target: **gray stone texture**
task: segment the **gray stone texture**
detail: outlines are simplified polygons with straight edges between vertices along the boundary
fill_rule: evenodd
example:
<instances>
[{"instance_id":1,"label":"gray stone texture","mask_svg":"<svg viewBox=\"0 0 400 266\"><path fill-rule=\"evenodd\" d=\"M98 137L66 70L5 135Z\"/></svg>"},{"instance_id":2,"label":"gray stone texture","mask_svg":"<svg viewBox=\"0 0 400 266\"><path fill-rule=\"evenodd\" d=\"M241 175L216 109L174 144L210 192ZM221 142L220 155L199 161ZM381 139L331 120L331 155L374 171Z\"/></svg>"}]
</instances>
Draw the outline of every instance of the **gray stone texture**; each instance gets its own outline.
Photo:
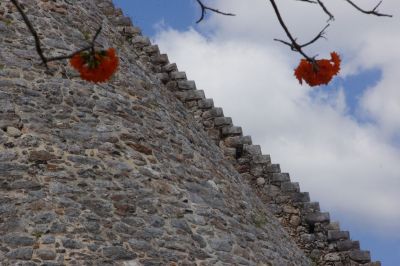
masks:
<instances>
[{"instance_id":1,"label":"gray stone texture","mask_svg":"<svg viewBox=\"0 0 400 266\"><path fill-rule=\"evenodd\" d=\"M332 230L329 221L310 200L307 192L301 192L297 183L292 183L288 174L281 173L279 164L272 164L270 155L262 155L259 145L253 145L250 137L242 135L242 129L224 116L222 108L214 107L213 99L206 99L203 91L197 90L195 82L187 80L186 75L151 43L110 0L64 1L26 0L24 4L25 11L40 35L46 55L65 55L87 45L86 38L95 32L100 23L103 27L98 40L98 48L115 47L121 60L118 71L109 82L101 84L86 83L65 61L52 62L48 71L41 65L32 38L18 13L8 0L0 3L0 265L253 265L325 265L332 262L346 265L370 262L369 252L360 251L357 242L345 242L349 239Z\"/></svg>"}]
</instances>

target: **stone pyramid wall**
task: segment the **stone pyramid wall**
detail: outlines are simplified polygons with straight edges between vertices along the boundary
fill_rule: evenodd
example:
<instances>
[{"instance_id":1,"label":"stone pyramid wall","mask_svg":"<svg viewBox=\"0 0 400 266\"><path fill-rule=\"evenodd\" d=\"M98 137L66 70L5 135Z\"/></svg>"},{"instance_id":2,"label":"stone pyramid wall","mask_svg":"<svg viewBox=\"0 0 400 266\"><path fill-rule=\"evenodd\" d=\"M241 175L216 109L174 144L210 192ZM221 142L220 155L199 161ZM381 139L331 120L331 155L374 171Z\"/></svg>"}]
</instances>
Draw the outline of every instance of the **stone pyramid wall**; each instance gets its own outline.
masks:
<instances>
[{"instance_id":1,"label":"stone pyramid wall","mask_svg":"<svg viewBox=\"0 0 400 266\"><path fill-rule=\"evenodd\" d=\"M122 64L115 78L108 84L95 85L82 81L66 62L52 64L50 75L38 62L32 39L20 17L9 1L1 1L0 7L0 265L338 265L380 265L370 262L369 251L360 251L358 242L350 239L349 234L330 221L329 214L319 210L318 202L311 202L308 193L300 192L299 185L291 182L288 174L281 173L279 165L271 163L270 156L261 154L260 146L252 145L251 138L242 134L242 128L232 125L232 119L224 116L221 108L214 107L212 99L206 99L205 94L159 51L109 0L21 0L27 13L40 34L47 54L55 55L66 54L86 45L85 39L102 23L103 29L99 42L104 48L117 47Z\"/></svg>"}]
</instances>

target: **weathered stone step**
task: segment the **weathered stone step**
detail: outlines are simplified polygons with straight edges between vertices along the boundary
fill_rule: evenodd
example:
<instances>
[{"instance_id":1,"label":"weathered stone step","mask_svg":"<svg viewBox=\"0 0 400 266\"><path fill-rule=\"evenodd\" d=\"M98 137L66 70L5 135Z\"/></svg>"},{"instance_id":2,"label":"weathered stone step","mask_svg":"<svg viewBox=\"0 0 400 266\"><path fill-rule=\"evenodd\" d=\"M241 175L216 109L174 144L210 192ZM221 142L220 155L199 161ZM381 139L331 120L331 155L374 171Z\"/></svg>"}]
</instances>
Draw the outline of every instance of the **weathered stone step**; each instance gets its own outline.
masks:
<instances>
[{"instance_id":1,"label":"weathered stone step","mask_svg":"<svg viewBox=\"0 0 400 266\"><path fill-rule=\"evenodd\" d=\"M223 117L223 109L219 107L213 107L215 108L211 108L211 109L204 112L203 111L202 118L206 120L218 117Z\"/></svg>"},{"instance_id":2,"label":"weathered stone step","mask_svg":"<svg viewBox=\"0 0 400 266\"><path fill-rule=\"evenodd\" d=\"M162 71L164 71L168 73L170 72L177 71L178 71L178 69L176 63L171 63L166 65L165 64L162 68Z\"/></svg>"},{"instance_id":3,"label":"weathered stone step","mask_svg":"<svg viewBox=\"0 0 400 266\"><path fill-rule=\"evenodd\" d=\"M241 147L246 144L249 145L252 143L251 137L249 136L230 136L232 137L228 137L223 140L225 146L234 148Z\"/></svg>"},{"instance_id":4,"label":"weathered stone step","mask_svg":"<svg viewBox=\"0 0 400 266\"><path fill-rule=\"evenodd\" d=\"M120 32L120 34L127 37L132 37L141 34L141 30L137 27L133 26L117 26L118 32Z\"/></svg>"},{"instance_id":5,"label":"weathered stone step","mask_svg":"<svg viewBox=\"0 0 400 266\"><path fill-rule=\"evenodd\" d=\"M206 99L198 101L198 108L203 109L210 109L214 107L214 104L213 99Z\"/></svg>"},{"instance_id":6,"label":"weathered stone step","mask_svg":"<svg viewBox=\"0 0 400 266\"><path fill-rule=\"evenodd\" d=\"M268 164L265 169L267 173L272 173L273 175L279 173L281 173L280 165L278 164ZM287 175L289 175L288 173Z\"/></svg>"},{"instance_id":7,"label":"weathered stone step","mask_svg":"<svg viewBox=\"0 0 400 266\"><path fill-rule=\"evenodd\" d=\"M142 47L151 45L150 39L147 37L142 36L138 35L138 36L133 37L131 41L134 46L138 47Z\"/></svg>"},{"instance_id":8,"label":"weathered stone step","mask_svg":"<svg viewBox=\"0 0 400 266\"><path fill-rule=\"evenodd\" d=\"M231 136L235 136L242 135L242 129L241 127L233 126L226 126L221 129L222 136L224 137Z\"/></svg>"},{"instance_id":9,"label":"weathered stone step","mask_svg":"<svg viewBox=\"0 0 400 266\"><path fill-rule=\"evenodd\" d=\"M336 244L336 249L339 251L360 250L360 245L359 241L345 240L341 241L338 241Z\"/></svg>"},{"instance_id":10,"label":"weathered stone step","mask_svg":"<svg viewBox=\"0 0 400 266\"><path fill-rule=\"evenodd\" d=\"M259 145L244 145L243 148L244 152L247 154L251 155L252 158L256 156L261 156L262 154L261 150L261 146Z\"/></svg>"},{"instance_id":11,"label":"weathered stone step","mask_svg":"<svg viewBox=\"0 0 400 266\"><path fill-rule=\"evenodd\" d=\"M200 100L205 99L205 94L203 90L191 90L189 91L179 91L174 94L180 99L180 100L184 102L196 100Z\"/></svg>"},{"instance_id":12,"label":"weathered stone step","mask_svg":"<svg viewBox=\"0 0 400 266\"><path fill-rule=\"evenodd\" d=\"M291 198L293 202L298 202L302 203L305 202L309 202L310 200L309 192L293 192L291 193L289 192Z\"/></svg>"},{"instance_id":13,"label":"weathered stone step","mask_svg":"<svg viewBox=\"0 0 400 266\"><path fill-rule=\"evenodd\" d=\"M300 187L298 182L284 182L282 183L281 184L281 190L284 192L300 192Z\"/></svg>"},{"instance_id":14,"label":"weathered stone step","mask_svg":"<svg viewBox=\"0 0 400 266\"><path fill-rule=\"evenodd\" d=\"M335 242L341 240L348 240L350 238L349 233L348 231L330 230L328 230L328 241L331 242Z\"/></svg>"},{"instance_id":15,"label":"weathered stone step","mask_svg":"<svg viewBox=\"0 0 400 266\"><path fill-rule=\"evenodd\" d=\"M290 181L290 177L288 173L273 173L271 177L271 180L270 180L272 184L276 184L280 185L283 182L288 182Z\"/></svg>"},{"instance_id":16,"label":"weathered stone step","mask_svg":"<svg viewBox=\"0 0 400 266\"><path fill-rule=\"evenodd\" d=\"M192 80L179 80L177 84L179 89L182 90L196 90L196 85L194 81Z\"/></svg>"},{"instance_id":17,"label":"weathered stone step","mask_svg":"<svg viewBox=\"0 0 400 266\"><path fill-rule=\"evenodd\" d=\"M353 250L349 252L349 255L350 259L359 263L367 263L371 261L370 251Z\"/></svg>"},{"instance_id":18,"label":"weathered stone step","mask_svg":"<svg viewBox=\"0 0 400 266\"><path fill-rule=\"evenodd\" d=\"M328 223L330 220L330 214L327 212L315 212L317 213L313 213L307 214L305 218L305 222L310 225L314 225L317 223Z\"/></svg>"},{"instance_id":19,"label":"weathered stone step","mask_svg":"<svg viewBox=\"0 0 400 266\"><path fill-rule=\"evenodd\" d=\"M168 74L164 72L161 72L156 74L157 78L159 78L162 83L166 84L170 79Z\"/></svg>"},{"instance_id":20,"label":"weathered stone step","mask_svg":"<svg viewBox=\"0 0 400 266\"><path fill-rule=\"evenodd\" d=\"M253 156L252 161L255 164L262 164L264 165L271 164L271 159L270 155L255 155L257 156ZM251 141L251 138L250 139Z\"/></svg>"},{"instance_id":21,"label":"weathered stone step","mask_svg":"<svg viewBox=\"0 0 400 266\"><path fill-rule=\"evenodd\" d=\"M303 204L303 209L304 213L307 213L320 212L320 207L319 202L307 202Z\"/></svg>"},{"instance_id":22,"label":"weathered stone step","mask_svg":"<svg viewBox=\"0 0 400 266\"><path fill-rule=\"evenodd\" d=\"M176 80L186 80L187 78L186 73L184 72L176 71L172 71L174 72L170 72L170 74L169 74L171 78L171 79Z\"/></svg>"},{"instance_id":23,"label":"weathered stone step","mask_svg":"<svg viewBox=\"0 0 400 266\"><path fill-rule=\"evenodd\" d=\"M169 60L167 54L157 54L150 57L151 62L157 65L165 65L169 63ZM179 82L178 85L179 87Z\"/></svg>"},{"instance_id":24,"label":"weathered stone step","mask_svg":"<svg viewBox=\"0 0 400 266\"><path fill-rule=\"evenodd\" d=\"M216 127L227 126L232 126L232 118L228 117L218 117L214 119L214 124Z\"/></svg>"},{"instance_id":25,"label":"weathered stone step","mask_svg":"<svg viewBox=\"0 0 400 266\"><path fill-rule=\"evenodd\" d=\"M151 46L147 46L143 48L143 51L148 54L151 55L155 55L153 54L159 55L160 53L160 51L158 45L149 45Z\"/></svg>"}]
</instances>

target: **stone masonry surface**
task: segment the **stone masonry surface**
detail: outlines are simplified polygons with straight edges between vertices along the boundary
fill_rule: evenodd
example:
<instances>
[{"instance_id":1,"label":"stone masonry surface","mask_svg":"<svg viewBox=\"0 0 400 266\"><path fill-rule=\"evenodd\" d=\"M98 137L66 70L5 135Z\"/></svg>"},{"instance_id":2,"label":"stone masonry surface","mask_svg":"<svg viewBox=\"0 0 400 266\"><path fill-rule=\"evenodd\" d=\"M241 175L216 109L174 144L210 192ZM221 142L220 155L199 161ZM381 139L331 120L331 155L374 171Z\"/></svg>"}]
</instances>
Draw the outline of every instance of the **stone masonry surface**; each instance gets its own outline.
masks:
<instances>
[{"instance_id":1,"label":"stone masonry surface","mask_svg":"<svg viewBox=\"0 0 400 266\"><path fill-rule=\"evenodd\" d=\"M318 203L310 202L308 193L300 192L299 184L290 182L289 174L281 173L279 165L271 163L270 156L261 154L260 146L252 145L251 138L242 134L242 128L232 125L232 119L223 116L222 108L214 107L212 99L205 99L205 94L159 51L109 0L21 0L26 13L38 31L48 56L66 54L84 46L100 24L104 27L98 42L102 48L116 47L121 61L119 71L109 83L96 85L82 81L66 62L51 63L51 75L39 63L33 40L19 14L8 0L0 3L0 265L258 265L381 265L370 261L369 251L360 251L358 241L351 241L348 231L341 231L337 223L331 222L328 213L320 212Z\"/></svg>"}]
</instances>

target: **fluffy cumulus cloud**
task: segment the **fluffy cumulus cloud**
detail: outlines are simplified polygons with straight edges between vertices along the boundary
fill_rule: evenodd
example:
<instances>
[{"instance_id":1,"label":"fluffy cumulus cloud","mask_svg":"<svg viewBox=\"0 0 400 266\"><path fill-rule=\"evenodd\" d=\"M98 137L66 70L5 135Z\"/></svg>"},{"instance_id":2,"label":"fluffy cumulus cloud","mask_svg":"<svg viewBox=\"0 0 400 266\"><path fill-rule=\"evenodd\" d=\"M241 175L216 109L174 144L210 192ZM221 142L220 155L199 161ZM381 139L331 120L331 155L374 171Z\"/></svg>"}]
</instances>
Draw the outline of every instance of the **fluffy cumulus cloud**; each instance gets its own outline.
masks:
<instances>
[{"instance_id":1,"label":"fluffy cumulus cloud","mask_svg":"<svg viewBox=\"0 0 400 266\"><path fill-rule=\"evenodd\" d=\"M382 77L376 85L365 90L359 101L357 113L371 118L368 123L361 123L346 112L346 87L338 88L333 91L319 90L311 96L311 88L299 85L293 74L293 70L300 58L287 47L271 40L285 37L268 2L264 0L245 1L241 0L215 0L209 4L237 14L235 18L211 15L197 30L191 29L185 32L180 32L167 28L161 29L156 39L162 50L168 53L172 61L177 62L180 69L186 71L190 79L196 80L197 87L204 90L209 98L213 98L216 105L224 108L225 115L233 117L234 123L243 127L244 133L252 136L254 143L261 145L264 153L271 154L273 161L280 163L283 171L290 172L293 180L300 182L303 191L309 191L313 200L321 202L322 208L351 218L360 226L368 230L384 233L394 229L400 230L400 209L397 204L400 200L400 149L392 142L400 130L400 91L398 86L400 69L400 35L396 26L400 16L399 9L400 5L397 0L385 0L379 10L396 15L392 19L374 17L360 14L344 1L329 1L328 7L337 17L328 30L328 41L321 40L306 50L311 55L317 54L326 58L332 50L338 51L344 59L342 76L355 75L366 69L379 68L382 72ZM288 24L294 34L304 41L311 39L325 24L327 17L316 5L287 0L277 1ZM364 0L361 4L366 7L373 7L376 1Z\"/></svg>"}]
</instances>

